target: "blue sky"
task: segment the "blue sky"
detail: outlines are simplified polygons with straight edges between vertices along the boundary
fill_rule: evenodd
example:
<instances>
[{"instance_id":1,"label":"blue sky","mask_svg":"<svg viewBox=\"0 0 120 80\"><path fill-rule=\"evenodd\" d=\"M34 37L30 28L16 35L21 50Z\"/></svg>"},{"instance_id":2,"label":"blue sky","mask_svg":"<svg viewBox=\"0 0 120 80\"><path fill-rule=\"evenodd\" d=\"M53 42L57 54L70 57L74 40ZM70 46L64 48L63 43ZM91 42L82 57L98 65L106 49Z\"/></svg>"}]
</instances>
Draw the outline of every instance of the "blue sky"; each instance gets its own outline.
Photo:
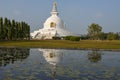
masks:
<instances>
[{"instance_id":1,"label":"blue sky","mask_svg":"<svg viewBox=\"0 0 120 80\"><path fill-rule=\"evenodd\" d=\"M87 32L88 25L92 24L90 23L96 23L103 27L103 32L120 32L120 0L56 0L57 2L59 14L60 18L65 22L67 28L71 31L78 34L86 34ZM0 16L2 17L6 17L10 19L14 19L17 21L24 21L28 23L31 27L31 31L33 31L43 27L43 24L46 19L51 15L50 13L52 9L52 5L54 0L0 0Z\"/></svg>"}]
</instances>

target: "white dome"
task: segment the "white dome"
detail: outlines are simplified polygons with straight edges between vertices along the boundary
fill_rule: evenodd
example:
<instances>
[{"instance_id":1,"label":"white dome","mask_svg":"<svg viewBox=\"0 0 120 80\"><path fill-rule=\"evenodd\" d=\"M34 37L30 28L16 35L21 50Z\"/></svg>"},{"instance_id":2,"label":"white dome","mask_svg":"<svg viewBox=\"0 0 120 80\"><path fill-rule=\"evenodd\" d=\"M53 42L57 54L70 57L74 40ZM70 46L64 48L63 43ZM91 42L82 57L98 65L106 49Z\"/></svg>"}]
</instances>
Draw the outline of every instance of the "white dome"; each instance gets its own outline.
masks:
<instances>
[{"instance_id":1,"label":"white dome","mask_svg":"<svg viewBox=\"0 0 120 80\"><path fill-rule=\"evenodd\" d=\"M50 29L51 27L51 23L52 24L55 26L51 28L65 28L64 27L64 23L57 15L53 15L47 19L44 24L44 29Z\"/></svg>"},{"instance_id":2,"label":"white dome","mask_svg":"<svg viewBox=\"0 0 120 80\"><path fill-rule=\"evenodd\" d=\"M43 28L33 32L32 34L31 32L31 37L34 39L53 39L53 37L56 37L54 36L59 37L74 35L74 34L68 31L65 26L64 23L58 16L59 12L58 14L56 2L54 2L53 7L51 14L51 15L45 22L43 26L45 26Z\"/></svg>"}]
</instances>

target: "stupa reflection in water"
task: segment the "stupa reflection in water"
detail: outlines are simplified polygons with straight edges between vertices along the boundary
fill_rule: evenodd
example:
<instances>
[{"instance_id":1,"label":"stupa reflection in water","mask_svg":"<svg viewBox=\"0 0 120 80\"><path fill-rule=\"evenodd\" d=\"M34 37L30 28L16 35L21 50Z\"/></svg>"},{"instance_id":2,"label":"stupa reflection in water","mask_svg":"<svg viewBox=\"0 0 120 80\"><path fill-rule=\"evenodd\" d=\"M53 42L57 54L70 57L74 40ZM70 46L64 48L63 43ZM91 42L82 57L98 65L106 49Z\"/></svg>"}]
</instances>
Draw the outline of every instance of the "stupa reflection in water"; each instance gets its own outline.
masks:
<instances>
[{"instance_id":1,"label":"stupa reflection in water","mask_svg":"<svg viewBox=\"0 0 120 80\"><path fill-rule=\"evenodd\" d=\"M61 60L62 62L63 54L60 50L52 49L39 49L39 51L41 51L43 55L43 56L48 63L55 66L59 63L60 63Z\"/></svg>"},{"instance_id":2,"label":"stupa reflection in water","mask_svg":"<svg viewBox=\"0 0 120 80\"><path fill-rule=\"evenodd\" d=\"M57 71L57 65L61 62L63 58L63 54L60 50L52 49L39 49L40 53L41 51L44 58L46 61L47 62L50 64L49 68L51 71L51 75L53 79L54 80L58 80L56 79Z\"/></svg>"}]
</instances>

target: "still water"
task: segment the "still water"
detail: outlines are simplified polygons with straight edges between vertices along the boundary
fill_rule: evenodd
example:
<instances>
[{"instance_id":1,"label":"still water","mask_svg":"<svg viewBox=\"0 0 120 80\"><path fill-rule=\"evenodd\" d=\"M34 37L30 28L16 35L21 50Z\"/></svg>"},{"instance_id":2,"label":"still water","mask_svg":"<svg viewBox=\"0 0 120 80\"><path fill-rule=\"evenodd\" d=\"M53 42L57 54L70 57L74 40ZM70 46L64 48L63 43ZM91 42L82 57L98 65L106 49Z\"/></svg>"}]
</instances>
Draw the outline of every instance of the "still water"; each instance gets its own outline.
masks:
<instances>
[{"instance_id":1,"label":"still water","mask_svg":"<svg viewBox=\"0 0 120 80\"><path fill-rule=\"evenodd\" d=\"M41 49L35 48L37 49L19 48L0 48L0 80L120 80L120 52L114 51L110 51L84 50L72 50L54 49Z\"/></svg>"}]
</instances>

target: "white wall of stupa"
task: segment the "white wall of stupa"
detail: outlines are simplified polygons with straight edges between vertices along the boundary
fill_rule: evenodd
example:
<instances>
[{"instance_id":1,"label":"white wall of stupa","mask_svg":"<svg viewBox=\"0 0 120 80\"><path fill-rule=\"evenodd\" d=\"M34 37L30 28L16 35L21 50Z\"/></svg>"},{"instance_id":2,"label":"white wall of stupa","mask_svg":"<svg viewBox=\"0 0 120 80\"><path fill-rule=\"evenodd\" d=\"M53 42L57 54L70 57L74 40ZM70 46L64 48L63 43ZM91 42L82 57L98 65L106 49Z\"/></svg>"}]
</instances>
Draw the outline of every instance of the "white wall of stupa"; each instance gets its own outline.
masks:
<instances>
[{"instance_id":1,"label":"white wall of stupa","mask_svg":"<svg viewBox=\"0 0 120 80\"><path fill-rule=\"evenodd\" d=\"M45 22L43 26L45 26L43 28L35 31L31 33L32 40L33 39L52 39L52 37L60 37L69 36L73 36L74 34L69 31L65 28L65 24L64 24L63 20L62 20L58 17L58 13L59 14L57 10L57 5L55 1L53 4L53 8L51 14L51 15Z\"/></svg>"}]
</instances>

